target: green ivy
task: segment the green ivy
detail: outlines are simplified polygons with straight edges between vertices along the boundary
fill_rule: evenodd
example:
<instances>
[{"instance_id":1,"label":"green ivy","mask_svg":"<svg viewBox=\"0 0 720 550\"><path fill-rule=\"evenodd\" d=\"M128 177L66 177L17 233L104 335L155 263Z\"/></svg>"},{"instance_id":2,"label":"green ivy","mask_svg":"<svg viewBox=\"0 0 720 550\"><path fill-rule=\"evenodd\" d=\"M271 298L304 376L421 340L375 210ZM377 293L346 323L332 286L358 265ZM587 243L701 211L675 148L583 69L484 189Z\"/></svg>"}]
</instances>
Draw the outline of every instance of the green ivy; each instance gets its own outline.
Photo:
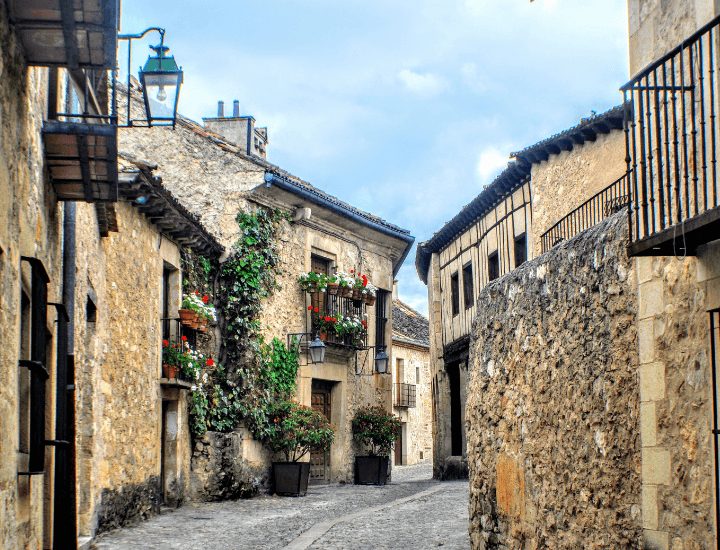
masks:
<instances>
[{"instance_id":1,"label":"green ivy","mask_svg":"<svg viewBox=\"0 0 720 550\"><path fill-rule=\"evenodd\" d=\"M214 302L218 310L221 338L220 361L216 367L207 371L207 380L194 387L191 397L190 411L192 432L198 437L208 430L229 432L244 420L257 439L263 439L269 431L269 413L278 403L291 398L295 391L299 357L295 343L289 347L277 338L266 344L260 334L260 315L263 301L278 287L277 281L279 257L275 241L280 224L289 217L282 212L261 209L254 212L238 214L236 220L240 229L240 235L227 259L216 269L210 261L199 258L187 272L191 274L188 282L206 291L213 273L218 273L214 285L216 290Z\"/></svg>"}]
</instances>

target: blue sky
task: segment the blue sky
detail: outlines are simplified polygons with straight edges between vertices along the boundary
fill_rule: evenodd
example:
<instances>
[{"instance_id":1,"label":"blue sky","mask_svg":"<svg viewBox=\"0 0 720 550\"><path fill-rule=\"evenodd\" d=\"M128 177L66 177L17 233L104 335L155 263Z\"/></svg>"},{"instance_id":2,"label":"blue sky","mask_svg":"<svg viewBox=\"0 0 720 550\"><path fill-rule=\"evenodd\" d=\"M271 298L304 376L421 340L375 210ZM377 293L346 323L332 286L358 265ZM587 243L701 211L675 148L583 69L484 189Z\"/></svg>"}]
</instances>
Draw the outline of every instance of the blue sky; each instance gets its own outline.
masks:
<instances>
[{"instance_id":1,"label":"blue sky","mask_svg":"<svg viewBox=\"0 0 720 550\"><path fill-rule=\"evenodd\" d=\"M153 25L166 27L166 40L185 72L179 111L196 120L215 115L217 100L224 99L227 109L238 98L242 114L253 114L259 126L269 126L269 160L332 194L412 231L418 242L426 240L469 201L507 164L508 154L573 125L593 110L600 112L620 102L618 87L628 79L626 0L452 0L265 0L261 1L122 0L122 32L136 32ZM426 313L426 288L415 275L413 250L400 273L400 297ZM144 61L146 50L134 47L133 72Z\"/></svg>"}]
</instances>

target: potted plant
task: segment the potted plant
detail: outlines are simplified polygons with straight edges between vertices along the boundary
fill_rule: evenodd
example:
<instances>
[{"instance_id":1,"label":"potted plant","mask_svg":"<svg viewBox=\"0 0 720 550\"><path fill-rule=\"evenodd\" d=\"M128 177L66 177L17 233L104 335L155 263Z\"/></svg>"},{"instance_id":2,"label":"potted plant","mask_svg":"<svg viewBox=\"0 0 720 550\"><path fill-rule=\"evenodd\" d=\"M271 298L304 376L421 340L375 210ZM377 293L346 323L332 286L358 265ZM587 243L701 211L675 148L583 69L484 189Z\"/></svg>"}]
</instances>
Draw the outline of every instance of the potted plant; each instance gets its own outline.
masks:
<instances>
[{"instance_id":1,"label":"potted plant","mask_svg":"<svg viewBox=\"0 0 720 550\"><path fill-rule=\"evenodd\" d=\"M302 289L309 293L324 292L327 290L328 282L328 276L324 274L311 271L305 274L300 275L298 280Z\"/></svg>"},{"instance_id":2,"label":"potted plant","mask_svg":"<svg viewBox=\"0 0 720 550\"><path fill-rule=\"evenodd\" d=\"M180 343L176 342L171 342L165 339L162 343L162 360L163 376L168 379L176 379L184 360L185 352L185 342Z\"/></svg>"},{"instance_id":3,"label":"potted plant","mask_svg":"<svg viewBox=\"0 0 720 550\"><path fill-rule=\"evenodd\" d=\"M373 306L376 301L376 296L378 288L371 283L368 283L364 290L364 295L365 303L369 306Z\"/></svg>"},{"instance_id":4,"label":"potted plant","mask_svg":"<svg viewBox=\"0 0 720 550\"><path fill-rule=\"evenodd\" d=\"M338 295L348 298L352 297L353 289L355 282L355 278L353 274L340 271L336 275L338 279L339 288L338 291Z\"/></svg>"},{"instance_id":5,"label":"potted plant","mask_svg":"<svg viewBox=\"0 0 720 550\"><path fill-rule=\"evenodd\" d=\"M386 485L389 467L389 457L393 444L401 432L401 423L399 419L379 406L361 408L357 411L352 422L353 438L369 449L369 455L355 456L355 484L366 485Z\"/></svg>"},{"instance_id":6,"label":"potted plant","mask_svg":"<svg viewBox=\"0 0 720 550\"><path fill-rule=\"evenodd\" d=\"M328 451L334 439L333 428L322 413L290 401L282 401L269 411L269 424L265 438L265 442L269 449L275 453L282 454L285 460L281 462L273 462L273 475L275 494L287 496L305 496L307 492L310 463L299 461L313 451Z\"/></svg>"},{"instance_id":7,"label":"potted plant","mask_svg":"<svg viewBox=\"0 0 720 550\"><path fill-rule=\"evenodd\" d=\"M179 309L178 313L182 324L196 329L196 321L197 317L204 307L202 300L198 295L197 291L189 294L184 294L181 305L181 309Z\"/></svg>"},{"instance_id":8,"label":"potted plant","mask_svg":"<svg viewBox=\"0 0 720 550\"><path fill-rule=\"evenodd\" d=\"M327 290L328 294L333 295L337 295L340 287L339 278L337 274L327 276Z\"/></svg>"}]
</instances>

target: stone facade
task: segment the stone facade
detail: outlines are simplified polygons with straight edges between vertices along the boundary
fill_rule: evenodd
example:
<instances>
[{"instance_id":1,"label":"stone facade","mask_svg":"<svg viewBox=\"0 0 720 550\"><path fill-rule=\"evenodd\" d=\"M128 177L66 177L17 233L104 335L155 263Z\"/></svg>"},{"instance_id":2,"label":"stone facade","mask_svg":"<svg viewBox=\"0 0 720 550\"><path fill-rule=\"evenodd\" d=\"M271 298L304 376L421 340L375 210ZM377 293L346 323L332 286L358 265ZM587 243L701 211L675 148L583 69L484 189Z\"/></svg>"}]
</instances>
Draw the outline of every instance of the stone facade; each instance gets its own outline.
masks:
<instances>
[{"instance_id":1,"label":"stone facade","mask_svg":"<svg viewBox=\"0 0 720 550\"><path fill-rule=\"evenodd\" d=\"M638 291L638 335L640 396L640 422L642 446L642 507L645 544L651 548L711 548L716 541L717 532L714 520L714 467L712 425L713 410L711 353L708 312L720 308L720 246L716 241L700 250L697 258L640 258L636 259Z\"/></svg>"},{"instance_id":2,"label":"stone facade","mask_svg":"<svg viewBox=\"0 0 720 550\"><path fill-rule=\"evenodd\" d=\"M390 291L398 261L408 246L407 242L358 222L327 205L310 202L299 194L306 190L317 196L328 197L324 193L257 156L249 155L233 142L185 118L180 118L174 131L164 128L153 128L140 132L122 131L120 138L122 148L139 157L163 158L158 171L166 185L193 211L228 250L238 237L237 213L262 207L277 208L293 215L293 221L283 224L279 235L280 263L278 267L279 289L264 303L261 318L262 332L267 341L276 336L285 342L288 334L307 333L309 328L307 308L310 298L298 285L297 276L311 269L311 256L317 256L327 260L333 269L346 270L354 269L365 273L376 286ZM327 481L352 482L355 453L360 451L352 438L351 423L355 410L364 405L379 404L391 411L392 386L390 377L373 374L373 354L371 350L352 352L329 347L324 365L306 364L304 353L298 375L297 400L310 406L314 384L322 383L330 388L331 420L336 429L336 438L328 457L329 465ZM369 346L375 346L376 308L368 306ZM290 191L265 182L265 177L272 174L288 182L298 191ZM390 355L392 346L390 327L392 313L388 310L384 338ZM359 212L331 196L329 201L350 212ZM358 216L374 222L378 219L360 212Z\"/></svg>"},{"instance_id":3,"label":"stone facade","mask_svg":"<svg viewBox=\"0 0 720 550\"><path fill-rule=\"evenodd\" d=\"M470 483L470 528L473 548L620 548L637 547L641 528L638 358L635 318L637 313L636 276L633 263L627 256L626 214L621 213L521 267L485 288L478 299L483 305L473 326L467 412Z\"/></svg>"},{"instance_id":4,"label":"stone facade","mask_svg":"<svg viewBox=\"0 0 720 550\"><path fill-rule=\"evenodd\" d=\"M30 359L28 347L29 301L31 294L30 267L21 256L40 259L49 276L48 297L52 302L61 297L62 265L62 207L58 205L52 187L45 177L40 129L46 113L48 70L26 67L20 43L8 22L6 0L0 0L0 331L3 337L0 355L0 548L42 548L52 543L48 504L52 498L52 475L53 451L45 452L45 474L29 476L17 474L28 470L29 375L27 369L18 367L18 359ZM53 346L57 338L55 312L50 310L47 320L48 342L48 371L53 374L55 358ZM46 386L46 435L54 434L54 382L52 376Z\"/></svg>"}]
</instances>

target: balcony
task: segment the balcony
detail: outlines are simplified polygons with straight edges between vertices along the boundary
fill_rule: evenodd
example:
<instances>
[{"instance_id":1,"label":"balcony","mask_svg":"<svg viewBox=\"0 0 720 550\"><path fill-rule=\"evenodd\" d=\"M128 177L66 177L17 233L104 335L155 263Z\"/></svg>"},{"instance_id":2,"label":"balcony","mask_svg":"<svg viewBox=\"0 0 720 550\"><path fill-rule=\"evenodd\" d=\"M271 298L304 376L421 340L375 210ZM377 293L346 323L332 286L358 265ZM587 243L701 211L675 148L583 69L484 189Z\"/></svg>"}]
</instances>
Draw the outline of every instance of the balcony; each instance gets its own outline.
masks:
<instances>
[{"instance_id":1,"label":"balcony","mask_svg":"<svg viewBox=\"0 0 720 550\"><path fill-rule=\"evenodd\" d=\"M694 255L698 246L720 237L720 204L717 179L717 150L720 138L720 121L718 117L718 101L720 94L718 48L720 17L718 17L636 75L622 90L630 107L626 113L626 142L631 194L629 254L635 256Z\"/></svg>"},{"instance_id":2,"label":"balcony","mask_svg":"<svg viewBox=\"0 0 720 550\"><path fill-rule=\"evenodd\" d=\"M365 319L365 303L361 300L355 300L337 295L322 293L312 293L310 304L313 308L307 317L308 328L307 332L313 335L318 335L324 340L325 344L341 349L352 350L364 350L368 348L367 339L367 330L357 334L338 334L332 330L328 330L321 320L327 317L338 319L342 317ZM313 310L317 308L317 313Z\"/></svg>"},{"instance_id":3,"label":"balcony","mask_svg":"<svg viewBox=\"0 0 720 550\"><path fill-rule=\"evenodd\" d=\"M626 173L610 185L592 197L560 220L541 236L541 253L545 253L557 244L574 236L592 227L604 219L617 212L628 205L630 198L629 180Z\"/></svg>"},{"instance_id":4,"label":"balcony","mask_svg":"<svg viewBox=\"0 0 720 550\"><path fill-rule=\"evenodd\" d=\"M416 408L416 385L403 383L395 383L395 395L394 406L404 408Z\"/></svg>"},{"instance_id":5,"label":"balcony","mask_svg":"<svg viewBox=\"0 0 720 550\"><path fill-rule=\"evenodd\" d=\"M114 68L117 43L117 35L119 12L118 0L10 0L8 6L9 14L23 47L26 59L30 65L67 67L71 69L84 68Z\"/></svg>"}]
</instances>

